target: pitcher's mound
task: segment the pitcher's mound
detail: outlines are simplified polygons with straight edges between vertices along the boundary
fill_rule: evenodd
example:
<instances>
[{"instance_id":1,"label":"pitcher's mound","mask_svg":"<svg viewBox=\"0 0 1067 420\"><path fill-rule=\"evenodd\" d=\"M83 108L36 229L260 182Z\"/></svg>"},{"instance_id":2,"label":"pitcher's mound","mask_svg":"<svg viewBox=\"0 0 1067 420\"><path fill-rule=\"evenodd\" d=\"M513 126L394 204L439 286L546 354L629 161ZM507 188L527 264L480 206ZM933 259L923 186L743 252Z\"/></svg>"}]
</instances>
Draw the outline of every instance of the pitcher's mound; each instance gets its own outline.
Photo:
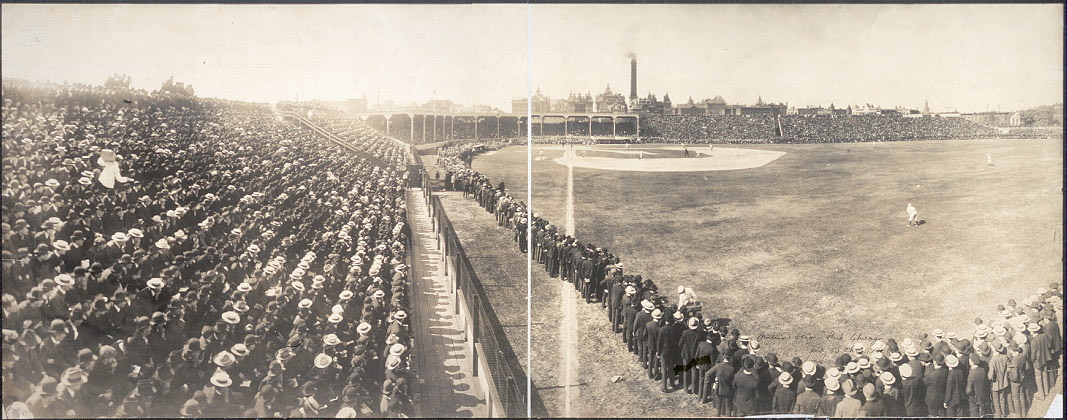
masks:
<instances>
[{"instance_id":1,"label":"pitcher's mound","mask_svg":"<svg viewBox=\"0 0 1067 420\"><path fill-rule=\"evenodd\" d=\"M692 172L746 169L764 166L785 154L784 152L750 149L718 148L709 155L702 151L701 157L675 158L651 158L637 159L632 157L624 158L602 157L581 157L576 154L568 153L552 160L561 165L604 170L628 171L667 172ZM628 150L626 154L635 154L637 150ZM689 152L695 154L694 150Z\"/></svg>"}]
</instances>

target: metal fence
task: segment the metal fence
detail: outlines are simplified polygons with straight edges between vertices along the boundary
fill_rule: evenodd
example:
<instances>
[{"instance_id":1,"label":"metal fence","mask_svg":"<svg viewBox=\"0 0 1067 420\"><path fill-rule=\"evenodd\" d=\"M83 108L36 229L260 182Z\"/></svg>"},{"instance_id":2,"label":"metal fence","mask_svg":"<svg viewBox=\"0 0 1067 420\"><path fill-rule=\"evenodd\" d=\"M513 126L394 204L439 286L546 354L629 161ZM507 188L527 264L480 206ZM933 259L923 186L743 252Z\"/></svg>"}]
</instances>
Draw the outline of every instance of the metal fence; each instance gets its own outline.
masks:
<instances>
[{"instance_id":1,"label":"metal fence","mask_svg":"<svg viewBox=\"0 0 1067 420\"><path fill-rule=\"evenodd\" d=\"M487 403L492 407L498 403L502 411L493 415L507 417L526 417L528 401L531 410L529 414L535 417L542 417L548 414L535 390L528 394L527 377L514 351L475 271L438 197L433 194L429 178L424 170L421 177L424 195L430 214L438 246L442 251L446 273L450 281L450 292L456 297L454 311L464 322L467 342L472 348L474 375L488 381Z\"/></svg>"}]
</instances>

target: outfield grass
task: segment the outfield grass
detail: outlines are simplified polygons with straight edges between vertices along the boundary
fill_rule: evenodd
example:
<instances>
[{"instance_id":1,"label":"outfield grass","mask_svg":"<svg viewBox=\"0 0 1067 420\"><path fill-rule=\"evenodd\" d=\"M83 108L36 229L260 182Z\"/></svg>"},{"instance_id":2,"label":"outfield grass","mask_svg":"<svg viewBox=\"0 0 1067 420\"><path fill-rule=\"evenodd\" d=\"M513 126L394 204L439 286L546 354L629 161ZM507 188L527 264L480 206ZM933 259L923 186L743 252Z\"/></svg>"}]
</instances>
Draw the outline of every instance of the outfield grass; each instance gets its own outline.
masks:
<instances>
[{"instance_id":1,"label":"outfield grass","mask_svg":"<svg viewBox=\"0 0 1067 420\"><path fill-rule=\"evenodd\" d=\"M763 167L744 170L683 173L624 172L575 168L575 214L578 238L607 248L621 256L628 272L652 278L668 293L679 285L692 286L715 316L735 319L734 325L761 339L767 351L826 361L857 339L913 336L938 327L968 336L974 316L990 317L997 303L1029 296L1039 287L1062 281L1062 140L977 140L811 145L744 145L740 147L781 151L787 154ZM545 150L545 160L534 162L533 208L556 224L563 225L567 168L552 161L562 150ZM525 148L510 148L474 160L474 169L506 182L513 195L525 196ZM911 201L927 224L908 228L905 209ZM986 153L992 155L995 166L986 165Z\"/></svg>"},{"instance_id":2,"label":"outfield grass","mask_svg":"<svg viewBox=\"0 0 1067 420\"><path fill-rule=\"evenodd\" d=\"M863 144L740 146L787 153L766 166L747 170L682 173L626 172L575 168L575 214L578 238L608 248L623 258L627 272L654 278L666 293L681 284L693 286L714 316L733 319L733 325L761 340L765 352L827 362L852 342L910 336L937 328L969 335L973 317L991 318L995 304L1025 297L1051 282L1062 283L1062 140L1036 141L957 141ZM532 279L531 376L551 415L561 416L569 397L572 416L707 416L710 410L685 393L664 394L647 378L607 324L600 306L578 303L576 313L576 374L566 396L563 363L568 343L561 343L562 309L559 283L535 266ZM461 214L457 229L482 278L513 286L491 297L499 315L518 317L524 303L518 287L525 279L524 260L512 247L509 234L474 204L455 197L445 202L449 212ZM567 168L551 160L564 152L549 147L543 160L534 160L534 211L563 226ZM507 185L512 195L526 197L526 149L509 148L475 159L474 168ZM909 201L917 207L923 227L907 227L904 209ZM516 330L508 328L517 351L525 342ZM986 166L986 153L993 156L995 166ZM634 155L606 154L629 159Z\"/></svg>"}]
</instances>

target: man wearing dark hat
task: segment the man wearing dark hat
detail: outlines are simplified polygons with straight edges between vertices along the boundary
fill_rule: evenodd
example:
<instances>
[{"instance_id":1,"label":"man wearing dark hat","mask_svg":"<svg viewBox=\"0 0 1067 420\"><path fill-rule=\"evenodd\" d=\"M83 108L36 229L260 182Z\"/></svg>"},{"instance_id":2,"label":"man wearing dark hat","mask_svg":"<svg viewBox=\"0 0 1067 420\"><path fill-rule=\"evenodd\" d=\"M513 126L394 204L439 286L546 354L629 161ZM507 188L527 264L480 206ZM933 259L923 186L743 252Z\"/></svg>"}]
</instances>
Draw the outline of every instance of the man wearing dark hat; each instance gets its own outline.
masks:
<instances>
[{"instance_id":1,"label":"man wearing dark hat","mask_svg":"<svg viewBox=\"0 0 1067 420\"><path fill-rule=\"evenodd\" d=\"M755 375L755 360L751 357L744 357L742 361L742 370L734 375L733 385L734 395L733 403L737 416L742 417L757 414L758 406L757 397L759 381Z\"/></svg>"},{"instance_id":2,"label":"man wearing dark hat","mask_svg":"<svg viewBox=\"0 0 1067 420\"><path fill-rule=\"evenodd\" d=\"M44 364L43 368L47 374L54 377L58 377L65 370L75 358L78 350L67 340L68 332L67 323L60 319L55 319L50 322L47 336L43 341L40 352L42 356Z\"/></svg>"},{"instance_id":3,"label":"man wearing dark hat","mask_svg":"<svg viewBox=\"0 0 1067 420\"><path fill-rule=\"evenodd\" d=\"M946 359L939 353L935 353L932 359L931 365L927 366L923 382L925 386L925 404L928 410L928 414L935 417L946 417L946 402L947 382L949 373L944 364Z\"/></svg>"},{"instance_id":4,"label":"man wearing dark hat","mask_svg":"<svg viewBox=\"0 0 1067 420\"><path fill-rule=\"evenodd\" d=\"M734 396L733 383L735 373L734 364L735 361L724 358L720 358L719 362L707 372L703 378L704 385L702 386L703 392L701 396L701 401L706 402L709 397L713 399L714 406L716 410L716 415L722 417L733 416L733 400Z\"/></svg>"},{"instance_id":5,"label":"man wearing dark hat","mask_svg":"<svg viewBox=\"0 0 1067 420\"><path fill-rule=\"evenodd\" d=\"M679 312L675 312L667 324L660 329L657 347L660 355L661 371L663 376L662 380L662 391L667 392L674 389L678 384L676 384L676 375L681 374L684 368L681 362L681 336L684 328L683 323L683 315Z\"/></svg>"},{"instance_id":6,"label":"man wearing dark hat","mask_svg":"<svg viewBox=\"0 0 1067 420\"><path fill-rule=\"evenodd\" d=\"M817 415L820 398L820 395L814 390L816 382L815 376L809 375L805 375L802 380L804 388L802 393L796 397L795 407L793 411L794 414L803 414L813 416Z\"/></svg>"},{"instance_id":7,"label":"man wearing dark hat","mask_svg":"<svg viewBox=\"0 0 1067 420\"><path fill-rule=\"evenodd\" d=\"M54 406L57 398L57 387L58 383L53 377L45 376L38 384L35 391L26 401L26 405L35 417L44 418L49 418L62 416L66 413L60 413L55 410L60 407Z\"/></svg>"},{"instance_id":8,"label":"man wearing dark hat","mask_svg":"<svg viewBox=\"0 0 1067 420\"><path fill-rule=\"evenodd\" d=\"M969 402L969 415L975 417L984 417L990 414L989 408L990 394L990 383L988 379L988 372L986 368L986 362L981 359L977 354L971 354L968 359L970 367L967 373L967 379L966 392Z\"/></svg>"},{"instance_id":9,"label":"man wearing dark hat","mask_svg":"<svg viewBox=\"0 0 1067 420\"><path fill-rule=\"evenodd\" d=\"M1041 327L1036 320L1028 325L1028 331L1030 335L1029 342L1029 351L1028 358L1032 365L1034 371L1036 386L1036 393L1033 398L1043 400L1047 397L1050 390L1052 381L1050 379L1054 374L1056 360L1052 357L1055 350L1054 345L1045 333L1046 329Z\"/></svg>"}]
</instances>

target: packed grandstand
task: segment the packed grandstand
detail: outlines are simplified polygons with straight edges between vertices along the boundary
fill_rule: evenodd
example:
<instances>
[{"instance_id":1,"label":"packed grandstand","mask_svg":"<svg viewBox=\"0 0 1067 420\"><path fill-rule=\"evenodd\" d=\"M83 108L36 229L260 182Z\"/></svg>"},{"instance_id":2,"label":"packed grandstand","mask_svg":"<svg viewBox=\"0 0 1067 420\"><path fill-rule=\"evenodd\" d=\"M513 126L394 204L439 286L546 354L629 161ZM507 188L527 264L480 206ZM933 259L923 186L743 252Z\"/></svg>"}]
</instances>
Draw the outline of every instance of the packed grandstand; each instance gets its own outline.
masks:
<instances>
[{"instance_id":1,"label":"packed grandstand","mask_svg":"<svg viewBox=\"0 0 1067 420\"><path fill-rule=\"evenodd\" d=\"M404 196L408 175L401 168L415 159L408 145L338 111L297 103L269 105L200 98L188 94L75 84L5 83L3 89L3 405L18 403L36 417L248 416L413 416L417 393L412 358L417 347L412 335L408 263L411 235ZM642 123L640 141L700 143L723 142L809 143L945 139L1062 137L1062 131L1037 128L996 129L958 118L873 116L824 117L652 116ZM468 167L477 153L516 143L510 140L464 143L441 150L441 166L447 169L448 189L467 189L479 196L494 192L490 181ZM1061 292L1053 285L988 327L1009 343L1030 326L1017 318L1048 319ZM600 278L591 296L623 302L616 289L632 285L631 306L654 300L672 317L677 308L660 304L653 281L617 271L615 280ZM989 352L983 340L968 341L971 347L931 347L920 337L913 347L888 341L885 354L897 356L914 352L974 359ZM555 126L535 142L595 142L605 124L597 122L591 136L563 137ZM724 353L734 354L744 343L738 330L716 329ZM879 368L881 359L854 354L833 369L843 372L864 361ZM502 221L525 212L519 200L509 200ZM535 234L550 232L548 220L533 219ZM800 382L808 372L807 362L788 372ZM456 139L474 135L473 126L455 131ZM607 253L604 266L619 260ZM540 241L531 251L542 254Z\"/></svg>"},{"instance_id":2,"label":"packed grandstand","mask_svg":"<svg viewBox=\"0 0 1067 420\"><path fill-rule=\"evenodd\" d=\"M405 174L396 168L408 158L406 148L372 130L353 128L344 137L367 157L353 156L349 149L285 119L267 105L198 98L186 95L83 85L5 83L3 90L3 399L6 409L21 408L36 417L254 417L411 416L416 376L409 363L416 346L411 336L407 263L410 231L406 223Z\"/></svg>"}]
</instances>

